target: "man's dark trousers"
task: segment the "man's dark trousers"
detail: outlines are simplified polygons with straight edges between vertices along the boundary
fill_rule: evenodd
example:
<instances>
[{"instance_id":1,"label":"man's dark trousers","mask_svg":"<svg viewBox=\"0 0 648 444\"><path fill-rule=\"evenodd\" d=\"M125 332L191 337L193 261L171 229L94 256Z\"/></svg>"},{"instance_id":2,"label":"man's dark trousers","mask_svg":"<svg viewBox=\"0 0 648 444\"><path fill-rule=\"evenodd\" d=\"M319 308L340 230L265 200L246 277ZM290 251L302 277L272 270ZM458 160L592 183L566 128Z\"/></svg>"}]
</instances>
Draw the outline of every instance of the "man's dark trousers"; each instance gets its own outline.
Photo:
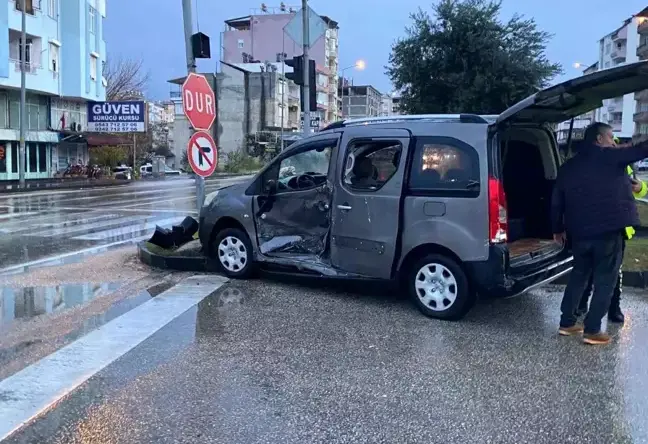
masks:
<instances>
[{"instance_id":1,"label":"man's dark trousers","mask_svg":"<svg viewBox=\"0 0 648 444\"><path fill-rule=\"evenodd\" d=\"M620 310L620 303L622 288L622 270L620 269L615 288L614 288L609 311L611 314L613 310ZM578 307L578 311L582 313L587 312L588 306L589 298L592 293L593 287L593 274L589 280L581 299ZM624 257L626 242L625 237L622 247L622 259Z\"/></svg>"},{"instance_id":2,"label":"man's dark trousers","mask_svg":"<svg viewBox=\"0 0 648 444\"><path fill-rule=\"evenodd\" d=\"M591 276L593 276L594 291L589 310L584 322L584 330L586 334L596 334L600 332L602 318L606 315L617 280L622 259L622 253L624 238L624 234L620 231L604 234L588 240L573 240L572 245L574 264L561 306L562 315L560 323L561 327L570 327L576 324L576 310L585 289Z\"/></svg>"}]
</instances>

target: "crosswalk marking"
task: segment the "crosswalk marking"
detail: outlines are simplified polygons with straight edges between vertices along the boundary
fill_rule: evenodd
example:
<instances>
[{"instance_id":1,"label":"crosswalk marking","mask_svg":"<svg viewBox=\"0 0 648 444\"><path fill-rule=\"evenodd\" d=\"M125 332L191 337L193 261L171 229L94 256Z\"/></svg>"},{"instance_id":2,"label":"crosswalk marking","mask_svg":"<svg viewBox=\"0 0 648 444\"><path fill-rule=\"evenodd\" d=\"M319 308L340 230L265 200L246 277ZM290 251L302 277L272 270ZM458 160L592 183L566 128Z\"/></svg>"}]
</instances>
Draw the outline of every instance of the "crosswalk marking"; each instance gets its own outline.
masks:
<instances>
[{"instance_id":1,"label":"crosswalk marking","mask_svg":"<svg viewBox=\"0 0 648 444\"><path fill-rule=\"evenodd\" d=\"M166 325L196 305L227 282L227 279L212 275L190 277L152 299L100 327L92 332L0 382L0 392L3 396L0 405L0 441L4 440L51 407L90 378L143 342Z\"/></svg>"},{"instance_id":2,"label":"crosswalk marking","mask_svg":"<svg viewBox=\"0 0 648 444\"><path fill-rule=\"evenodd\" d=\"M105 227L109 225L121 224L135 222L140 222L154 219L154 216L144 215L137 215L133 216L128 216L115 219L76 226L66 228L50 229L28 234L31 236L42 237L49 237L65 235L86 231L89 231L93 229Z\"/></svg>"},{"instance_id":3,"label":"crosswalk marking","mask_svg":"<svg viewBox=\"0 0 648 444\"><path fill-rule=\"evenodd\" d=\"M112 229L90 234L73 237L73 239L82 240L113 240L125 235L153 229L157 226L167 228L182 221L185 217L174 217L146 223L142 225L132 225L124 227Z\"/></svg>"}]
</instances>

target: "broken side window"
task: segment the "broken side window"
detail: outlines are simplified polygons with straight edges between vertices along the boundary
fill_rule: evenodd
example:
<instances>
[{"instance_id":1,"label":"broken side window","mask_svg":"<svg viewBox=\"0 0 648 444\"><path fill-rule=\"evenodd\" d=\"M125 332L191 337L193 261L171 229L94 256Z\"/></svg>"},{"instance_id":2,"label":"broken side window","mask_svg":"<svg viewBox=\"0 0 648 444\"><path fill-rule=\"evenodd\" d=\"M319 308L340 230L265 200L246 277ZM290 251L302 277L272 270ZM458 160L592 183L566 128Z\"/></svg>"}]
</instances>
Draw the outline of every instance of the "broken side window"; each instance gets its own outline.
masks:
<instances>
[{"instance_id":1,"label":"broken side window","mask_svg":"<svg viewBox=\"0 0 648 444\"><path fill-rule=\"evenodd\" d=\"M381 141L359 142L352 142L349 146L345 163L343 182L351 188L362 190L374 191L379 189L390 180L397 170L402 152L402 145L399 141L379 140Z\"/></svg>"}]
</instances>

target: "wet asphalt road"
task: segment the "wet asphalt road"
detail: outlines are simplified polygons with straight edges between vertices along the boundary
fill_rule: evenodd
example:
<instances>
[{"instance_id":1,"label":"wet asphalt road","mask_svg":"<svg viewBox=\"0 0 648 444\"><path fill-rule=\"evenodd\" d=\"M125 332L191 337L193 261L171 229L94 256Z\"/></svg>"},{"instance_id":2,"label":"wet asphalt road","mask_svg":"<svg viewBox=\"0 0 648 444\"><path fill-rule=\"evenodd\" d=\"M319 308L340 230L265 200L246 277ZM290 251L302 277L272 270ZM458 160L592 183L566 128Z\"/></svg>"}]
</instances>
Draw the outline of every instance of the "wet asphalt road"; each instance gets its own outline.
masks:
<instances>
[{"instance_id":1,"label":"wet asphalt road","mask_svg":"<svg viewBox=\"0 0 648 444\"><path fill-rule=\"evenodd\" d=\"M0 194L0 270L43 259L99 246L119 246L147 237L154 231L155 225L169 227L189 215L196 216L194 179L183 177L157 181L142 181L123 186L72 190L58 190L24 193ZM209 178L206 187L207 192L245 179L238 178L222 179Z\"/></svg>"},{"instance_id":2,"label":"wet asphalt road","mask_svg":"<svg viewBox=\"0 0 648 444\"><path fill-rule=\"evenodd\" d=\"M430 320L419 314L405 299L378 289L367 289L362 293L346 293L336 288L256 280L227 284L87 381L49 412L5 442L10 443L359 443L648 443L648 359L645 352L648 335L648 307L645 293L627 291L623 302L628 320L623 328L611 327L615 342L604 348L586 347L576 338L562 338L556 334L561 288L551 287L514 299L482 302L463 322L452 323Z\"/></svg>"}]
</instances>

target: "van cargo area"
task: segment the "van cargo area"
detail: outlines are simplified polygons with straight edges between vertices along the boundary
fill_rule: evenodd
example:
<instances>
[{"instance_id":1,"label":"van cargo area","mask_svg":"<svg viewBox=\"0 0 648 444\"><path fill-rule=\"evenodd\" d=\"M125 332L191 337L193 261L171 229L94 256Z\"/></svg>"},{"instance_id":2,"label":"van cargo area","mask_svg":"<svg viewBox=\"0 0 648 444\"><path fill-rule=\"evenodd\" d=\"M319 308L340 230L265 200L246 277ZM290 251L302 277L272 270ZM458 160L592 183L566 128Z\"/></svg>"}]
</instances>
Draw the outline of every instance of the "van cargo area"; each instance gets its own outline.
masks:
<instances>
[{"instance_id":1,"label":"van cargo area","mask_svg":"<svg viewBox=\"0 0 648 444\"><path fill-rule=\"evenodd\" d=\"M551 133L537 127L512 127L500 133L500 177L505 195L508 223L508 247L512 266L520 266L550 258L562 251L562 247L553 242L551 224L551 196L560 163L556 145Z\"/></svg>"}]
</instances>

